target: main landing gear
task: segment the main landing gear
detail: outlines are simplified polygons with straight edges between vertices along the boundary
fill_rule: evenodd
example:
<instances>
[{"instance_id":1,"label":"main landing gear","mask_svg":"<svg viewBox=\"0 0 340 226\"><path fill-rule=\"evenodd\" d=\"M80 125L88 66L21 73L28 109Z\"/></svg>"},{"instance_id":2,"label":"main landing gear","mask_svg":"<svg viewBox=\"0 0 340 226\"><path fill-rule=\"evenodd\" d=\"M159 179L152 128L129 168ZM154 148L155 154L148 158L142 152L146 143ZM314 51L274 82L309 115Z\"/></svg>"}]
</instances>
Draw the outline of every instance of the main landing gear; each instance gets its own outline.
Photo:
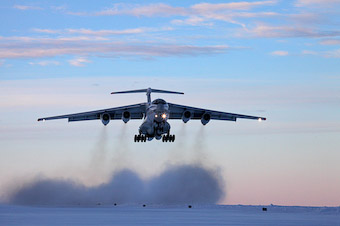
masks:
<instances>
[{"instance_id":1,"label":"main landing gear","mask_svg":"<svg viewBox=\"0 0 340 226\"><path fill-rule=\"evenodd\" d=\"M140 135L142 134L138 135L135 135L134 140L134 142L146 142L147 138L145 135Z\"/></svg>"},{"instance_id":2,"label":"main landing gear","mask_svg":"<svg viewBox=\"0 0 340 226\"><path fill-rule=\"evenodd\" d=\"M171 135L168 134L164 135L162 137L162 142L174 142L175 140L175 135ZM147 136L142 134L138 134L140 135L135 135L134 138L134 142L146 142L147 138Z\"/></svg>"},{"instance_id":3,"label":"main landing gear","mask_svg":"<svg viewBox=\"0 0 340 226\"><path fill-rule=\"evenodd\" d=\"M167 134L168 135L163 135L162 140L162 142L169 142L167 141L171 142L174 142L175 140L175 135L171 135Z\"/></svg>"}]
</instances>

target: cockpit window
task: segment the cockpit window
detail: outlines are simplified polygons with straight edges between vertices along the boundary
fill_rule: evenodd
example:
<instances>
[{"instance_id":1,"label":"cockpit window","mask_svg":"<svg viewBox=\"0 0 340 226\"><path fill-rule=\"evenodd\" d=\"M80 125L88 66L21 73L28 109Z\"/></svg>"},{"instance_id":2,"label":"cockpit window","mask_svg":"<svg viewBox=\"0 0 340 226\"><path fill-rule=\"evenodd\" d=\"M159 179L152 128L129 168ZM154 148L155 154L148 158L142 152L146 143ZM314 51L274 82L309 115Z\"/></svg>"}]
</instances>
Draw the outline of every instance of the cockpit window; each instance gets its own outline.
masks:
<instances>
[{"instance_id":1,"label":"cockpit window","mask_svg":"<svg viewBox=\"0 0 340 226\"><path fill-rule=\"evenodd\" d=\"M154 104L166 104L166 101L162 99L156 99L151 103Z\"/></svg>"}]
</instances>

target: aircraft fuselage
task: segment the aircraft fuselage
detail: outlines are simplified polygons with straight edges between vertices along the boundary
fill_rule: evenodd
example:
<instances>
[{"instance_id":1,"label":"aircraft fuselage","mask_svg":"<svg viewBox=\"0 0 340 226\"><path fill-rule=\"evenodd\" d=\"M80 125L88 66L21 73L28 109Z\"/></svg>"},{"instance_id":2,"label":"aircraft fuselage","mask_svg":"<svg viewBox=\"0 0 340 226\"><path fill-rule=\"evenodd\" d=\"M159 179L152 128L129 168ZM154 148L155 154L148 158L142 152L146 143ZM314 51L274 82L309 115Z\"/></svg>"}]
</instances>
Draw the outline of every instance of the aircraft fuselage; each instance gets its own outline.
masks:
<instances>
[{"instance_id":1,"label":"aircraft fuselage","mask_svg":"<svg viewBox=\"0 0 340 226\"><path fill-rule=\"evenodd\" d=\"M162 99L157 99L147 106L145 118L144 122L143 122L139 128L139 133L144 136L149 140L156 138L157 140L161 139L163 134L167 134L169 137L170 129L170 124L166 121L169 117L169 107L167 103Z\"/></svg>"}]
</instances>

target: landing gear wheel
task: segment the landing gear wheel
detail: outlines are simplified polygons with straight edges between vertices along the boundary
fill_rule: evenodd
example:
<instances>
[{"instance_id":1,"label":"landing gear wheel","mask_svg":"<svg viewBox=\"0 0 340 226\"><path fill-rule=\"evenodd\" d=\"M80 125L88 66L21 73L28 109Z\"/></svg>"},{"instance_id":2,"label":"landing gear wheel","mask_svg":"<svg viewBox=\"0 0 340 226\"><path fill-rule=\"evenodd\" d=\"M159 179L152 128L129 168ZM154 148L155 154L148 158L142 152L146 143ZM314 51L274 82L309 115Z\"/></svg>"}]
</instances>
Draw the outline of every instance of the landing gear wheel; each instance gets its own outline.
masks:
<instances>
[{"instance_id":1,"label":"landing gear wheel","mask_svg":"<svg viewBox=\"0 0 340 226\"><path fill-rule=\"evenodd\" d=\"M175 140L175 135L171 135L167 134L168 135L163 135L162 140L162 142L174 142Z\"/></svg>"},{"instance_id":2,"label":"landing gear wheel","mask_svg":"<svg viewBox=\"0 0 340 226\"><path fill-rule=\"evenodd\" d=\"M138 134L140 135L135 135L134 138L134 142L146 142L147 140L147 136L146 135Z\"/></svg>"}]
</instances>

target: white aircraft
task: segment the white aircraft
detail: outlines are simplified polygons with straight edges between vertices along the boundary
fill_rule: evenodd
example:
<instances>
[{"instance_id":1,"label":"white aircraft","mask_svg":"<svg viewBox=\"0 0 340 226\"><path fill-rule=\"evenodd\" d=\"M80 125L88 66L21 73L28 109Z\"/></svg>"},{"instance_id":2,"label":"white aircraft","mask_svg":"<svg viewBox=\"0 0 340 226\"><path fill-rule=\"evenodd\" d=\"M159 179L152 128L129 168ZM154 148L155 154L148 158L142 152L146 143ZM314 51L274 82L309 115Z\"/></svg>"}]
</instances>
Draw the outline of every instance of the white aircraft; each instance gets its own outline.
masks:
<instances>
[{"instance_id":1,"label":"white aircraft","mask_svg":"<svg viewBox=\"0 0 340 226\"><path fill-rule=\"evenodd\" d=\"M146 92L147 98L147 102L138 104L99 110L51 117L39 118L38 121L50 120L68 118L69 122L89 120L96 120L100 119L105 126L112 120L122 119L126 123L131 119L144 119L144 121L139 128L139 134L134 137L134 142L146 142L146 140L151 141L154 137L158 140L162 139L163 142L175 142L175 135L170 135L170 124L166 121L169 119L182 119L185 124L190 120L201 120L202 125L206 125L211 119L216 120L236 121L238 118L260 120L258 121L266 120L266 118L261 117L222 112L199 108L169 103L162 99L156 99L151 102L151 92L158 93L185 94L181 92L178 92L154 89L148 88L149 89L132 90L128 91L114 92L110 94L135 93Z\"/></svg>"}]
</instances>

